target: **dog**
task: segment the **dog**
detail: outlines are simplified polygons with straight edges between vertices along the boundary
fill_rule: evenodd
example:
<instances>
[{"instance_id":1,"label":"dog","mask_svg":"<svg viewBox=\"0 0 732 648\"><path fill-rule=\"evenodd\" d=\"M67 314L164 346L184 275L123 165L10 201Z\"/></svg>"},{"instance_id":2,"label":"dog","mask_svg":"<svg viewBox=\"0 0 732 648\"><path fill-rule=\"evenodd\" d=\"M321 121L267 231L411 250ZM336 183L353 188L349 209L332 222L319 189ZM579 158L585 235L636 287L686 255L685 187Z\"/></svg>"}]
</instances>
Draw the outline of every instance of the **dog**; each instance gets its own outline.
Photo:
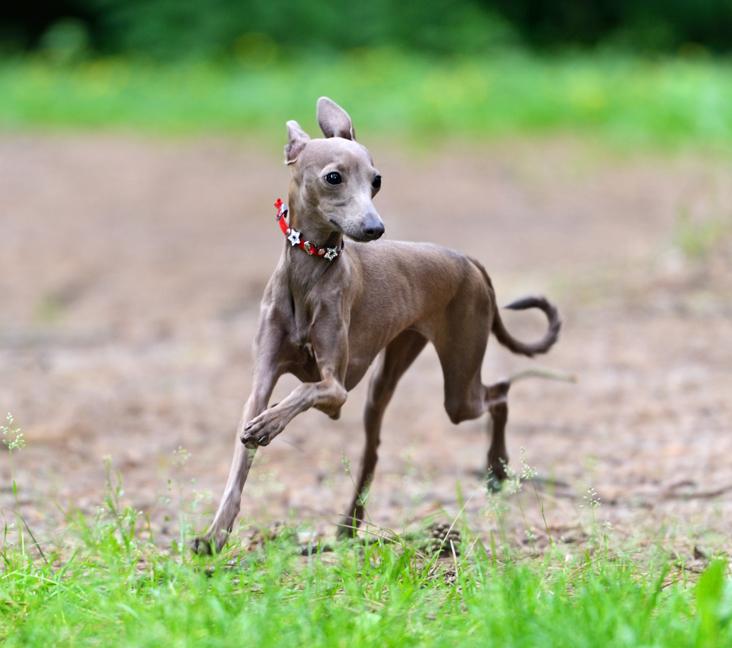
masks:
<instances>
[{"instance_id":1,"label":"dog","mask_svg":"<svg viewBox=\"0 0 732 648\"><path fill-rule=\"evenodd\" d=\"M350 115L329 98L321 97L317 103L317 120L325 137L311 139L296 121L287 121L286 163L291 169L287 206L277 201L277 221L285 237L283 254L264 291L256 339L252 389L238 426L232 463L220 505L207 532L193 541L193 551L203 554L222 549L240 510L241 494L257 448L268 445L299 414L313 407L337 420L348 395L375 361L364 414L366 442L356 487L349 509L339 526L338 536L354 535L364 515L364 497L374 474L384 412L402 375L429 342L436 348L444 378L444 407L452 423L475 419L489 412L493 434L487 460L489 476L499 482L506 477L508 458L505 442L509 380L486 386L481 383L481 367L490 331L510 351L530 357L548 351L558 339L561 324L557 309L543 297L526 297L506 306L512 310L539 308L548 319L548 329L540 341L528 344L512 337L501 320L492 283L484 267L473 258L434 244L380 240L386 228L373 202L383 180L368 150L357 141ZM279 403L268 405L276 381L285 373L293 374L302 382Z\"/></svg>"}]
</instances>

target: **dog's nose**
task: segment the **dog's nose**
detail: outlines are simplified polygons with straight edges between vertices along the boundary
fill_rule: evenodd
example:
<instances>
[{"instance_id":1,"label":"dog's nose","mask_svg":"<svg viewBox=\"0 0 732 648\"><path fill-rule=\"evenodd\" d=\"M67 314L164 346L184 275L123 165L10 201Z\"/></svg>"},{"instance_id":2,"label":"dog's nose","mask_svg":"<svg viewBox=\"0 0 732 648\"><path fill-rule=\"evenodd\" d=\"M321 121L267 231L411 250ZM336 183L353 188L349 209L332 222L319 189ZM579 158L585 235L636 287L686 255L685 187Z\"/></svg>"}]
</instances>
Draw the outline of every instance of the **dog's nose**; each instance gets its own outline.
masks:
<instances>
[{"instance_id":1,"label":"dog's nose","mask_svg":"<svg viewBox=\"0 0 732 648\"><path fill-rule=\"evenodd\" d=\"M382 236L385 232L385 228L383 223L378 215L371 213L366 216L362 231L365 239L370 241L375 240Z\"/></svg>"},{"instance_id":2,"label":"dog's nose","mask_svg":"<svg viewBox=\"0 0 732 648\"><path fill-rule=\"evenodd\" d=\"M379 224L371 227L364 228L364 233L365 237L369 240L375 240L382 236L385 232L385 228L383 224Z\"/></svg>"}]
</instances>

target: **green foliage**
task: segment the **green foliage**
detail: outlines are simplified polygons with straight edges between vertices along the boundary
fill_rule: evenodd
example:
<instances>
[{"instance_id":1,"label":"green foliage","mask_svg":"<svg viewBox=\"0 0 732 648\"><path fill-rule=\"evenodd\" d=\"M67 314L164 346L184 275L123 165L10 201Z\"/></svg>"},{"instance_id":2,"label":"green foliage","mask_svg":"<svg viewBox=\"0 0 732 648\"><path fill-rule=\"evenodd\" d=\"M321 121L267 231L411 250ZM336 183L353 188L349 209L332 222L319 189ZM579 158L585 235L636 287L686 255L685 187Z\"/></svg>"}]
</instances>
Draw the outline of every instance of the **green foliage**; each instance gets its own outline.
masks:
<instances>
[{"instance_id":1,"label":"green foliage","mask_svg":"<svg viewBox=\"0 0 732 648\"><path fill-rule=\"evenodd\" d=\"M141 53L160 59L232 57L246 60L252 43L270 43L285 51L326 52L378 46L397 47L435 53L476 53L510 42L512 35L507 24L488 11L482 10L471 0L432 0L428 2L392 2L388 0L372 0L366 3L342 3L337 5L300 0L215 0L205 3L174 0L95 0L100 9L99 24L107 50Z\"/></svg>"},{"instance_id":2,"label":"green foliage","mask_svg":"<svg viewBox=\"0 0 732 648\"><path fill-rule=\"evenodd\" d=\"M44 34L40 42L40 47L52 62L62 64L68 64L84 59L90 47L89 38L85 25L81 21L72 19L64 19L53 24Z\"/></svg>"},{"instance_id":3,"label":"green foliage","mask_svg":"<svg viewBox=\"0 0 732 648\"><path fill-rule=\"evenodd\" d=\"M74 65L55 66L44 60L8 62L0 66L0 129L42 127L139 129L150 132L193 133L212 131L256 132L281 141L285 119L297 118L309 129L317 96L327 94L349 108L361 133L415 136L489 136L566 131L607 138L627 145L692 143L727 149L732 141L732 65L675 59L653 62L623 57L565 57L543 58L508 54L449 62L398 54L392 50L368 50L338 58L287 59L272 63L283 55L274 44L260 49L260 64L227 66L201 63L159 66L114 59L94 60Z\"/></svg>"},{"instance_id":4,"label":"green foliage","mask_svg":"<svg viewBox=\"0 0 732 648\"><path fill-rule=\"evenodd\" d=\"M532 0L376 0L336 4L313 0L61 0L39 7L20 3L0 19L0 47L4 39L33 48L43 47L46 31L57 32L56 22L68 27L68 19L76 20L98 53L110 53L178 60L205 57L245 57L250 42L270 42L291 53L340 52L363 47L392 47L430 54L478 54L490 51L498 45L519 44L542 48L609 47L633 51L676 52L681 49L702 48L711 51L731 51L732 5L728 0L598 0L555 0L549 3Z\"/></svg>"},{"instance_id":5,"label":"green foliage","mask_svg":"<svg viewBox=\"0 0 732 648\"><path fill-rule=\"evenodd\" d=\"M543 47L567 46L567 44L619 48L624 50L648 52L673 51L685 48L704 47L714 51L729 51L731 42L728 36L732 20L732 4L727 0L600 0L589 2L581 0L555 0L549 4L531 0L482 0L481 5L496 11L516 27L525 43Z\"/></svg>"}]
</instances>

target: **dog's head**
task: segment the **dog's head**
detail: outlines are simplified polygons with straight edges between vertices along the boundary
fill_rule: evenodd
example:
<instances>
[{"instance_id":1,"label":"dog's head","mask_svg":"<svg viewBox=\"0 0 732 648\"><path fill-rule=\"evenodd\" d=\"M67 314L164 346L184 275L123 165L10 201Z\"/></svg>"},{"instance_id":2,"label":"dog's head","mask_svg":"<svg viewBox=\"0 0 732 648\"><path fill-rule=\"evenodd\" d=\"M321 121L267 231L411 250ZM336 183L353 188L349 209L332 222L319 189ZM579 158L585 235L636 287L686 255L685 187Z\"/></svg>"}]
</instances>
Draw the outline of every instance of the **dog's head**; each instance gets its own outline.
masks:
<instances>
[{"instance_id":1,"label":"dog's head","mask_svg":"<svg viewBox=\"0 0 732 648\"><path fill-rule=\"evenodd\" d=\"M285 160L292 170L292 181L290 189L290 200L296 199L299 207L305 211L310 219L318 219L317 228L340 231L356 241L369 241L377 239L384 233L384 225L372 201L381 186L381 177L367 149L356 141L351 119L347 112L327 97L321 97L317 103L317 120L325 137L311 139L296 121L287 121L288 142L285 148Z\"/></svg>"}]
</instances>

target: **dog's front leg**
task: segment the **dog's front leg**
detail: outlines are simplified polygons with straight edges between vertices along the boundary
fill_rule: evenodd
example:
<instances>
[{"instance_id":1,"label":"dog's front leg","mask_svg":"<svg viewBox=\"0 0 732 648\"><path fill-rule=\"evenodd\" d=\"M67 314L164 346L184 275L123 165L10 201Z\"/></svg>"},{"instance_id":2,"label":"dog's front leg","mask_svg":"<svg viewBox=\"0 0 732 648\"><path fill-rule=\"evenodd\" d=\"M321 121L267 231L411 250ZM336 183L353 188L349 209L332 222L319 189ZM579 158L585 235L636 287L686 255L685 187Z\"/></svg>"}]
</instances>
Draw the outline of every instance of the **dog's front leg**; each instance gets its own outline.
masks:
<instances>
[{"instance_id":1,"label":"dog's front leg","mask_svg":"<svg viewBox=\"0 0 732 648\"><path fill-rule=\"evenodd\" d=\"M322 307L311 326L310 338L321 378L318 382L301 384L279 403L267 409L246 424L241 432L241 442L249 449L268 445L285 427L295 416L311 408L316 407L332 417L336 417L347 397L347 391L344 386L345 377L348 361L348 345L347 324L338 308L326 309Z\"/></svg>"},{"instance_id":2,"label":"dog's front leg","mask_svg":"<svg viewBox=\"0 0 732 648\"><path fill-rule=\"evenodd\" d=\"M245 448L239 440L240 431L244 422L250 419L250 412L262 411L266 406L266 402L259 407L253 394L245 406L234 447L232 460L225 488L213 521L204 535L194 539L192 546L195 553L206 554L219 551L226 542L233 527L234 522L240 511L242 491L250 470L257 448Z\"/></svg>"},{"instance_id":3,"label":"dog's front leg","mask_svg":"<svg viewBox=\"0 0 732 648\"><path fill-rule=\"evenodd\" d=\"M347 393L341 382L328 368L320 372L324 379L316 383L307 383L300 385L295 389L282 401L273 407L269 408L253 419L244 428L241 435L241 443L248 449L254 449L259 446L266 446L278 435L295 416L313 407L317 407L328 413L336 413L347 399Z\"/></svg>"},{"instance_id":4,"label":"dog's front leg","mask_svg":"<svg viewBox=\"0 0 732 648\"><path fill-rule=\"evenodd\" d=\"M259 352L256 356L252 391L244 407L236 435L233 458L224 492L213 521L204 535L193 540L192 547L197 554L207 554L222 549L233 527L234 522L240 510L242 492L257 448L247 448L242 445L240 437L246 423L266 409L270 397L276 383L281 374L281 370L277 360L277 350L282 342L282 336L263 326L264 334L260 335L257 344Z\"/></svg>"}]
</instances>

